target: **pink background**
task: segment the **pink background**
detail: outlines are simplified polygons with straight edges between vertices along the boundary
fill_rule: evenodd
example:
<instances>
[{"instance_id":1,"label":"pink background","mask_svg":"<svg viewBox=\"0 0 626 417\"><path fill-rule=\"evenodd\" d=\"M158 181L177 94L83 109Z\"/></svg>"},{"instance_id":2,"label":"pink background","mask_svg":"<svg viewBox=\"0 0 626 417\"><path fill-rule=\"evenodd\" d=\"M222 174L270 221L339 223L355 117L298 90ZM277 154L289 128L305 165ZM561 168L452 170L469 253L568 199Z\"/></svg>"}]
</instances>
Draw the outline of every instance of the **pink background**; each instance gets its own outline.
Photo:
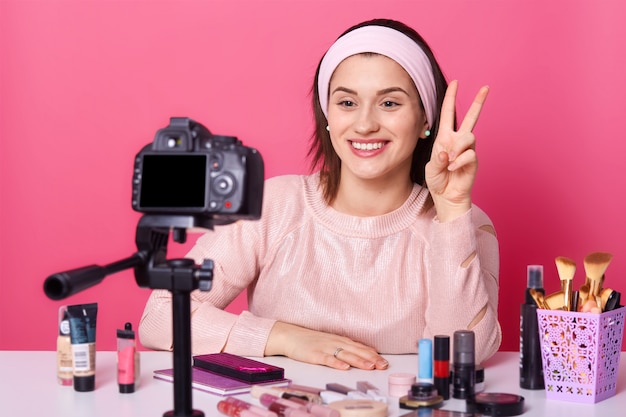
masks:
<instances>
[{"instance_id":1,"label":"pink background","mask_svg":"<svg viewBox=\"0 0 626 417\"><path fill-rule=\"evenodd\" d=\"M611 251L615 257L607 272L606 285L626 294L624 237L626 196L624 115L626 110L626 27L623 23L626 7L622 1L236 1L0 1L0 349L54 350L58 303L45 298L41 284L49 274L89 264L104 265L133 254L135 227L140 216L129 207L133 157L172 116L190 116L217 133L234 135L263 153L267 176L307 172L306 151L312 127L308 94L317 62L331 42L349 25L375 17L398 18L417 28L431 44L449 79L460 79L458 109L463 115L477 88L487 83L492 91L476 130L480 165L474 201L487 211L496 225L501 245L501 285L499 313L504 335L502 350L518 350L519 316L528 264L545 264L546 292L557 291L559 283L553 258L562 254L579 262L575 286L583 284L582 257L593 251ZM99 302L97 348L111 351L115 346L115 330L130 320L136 328L149 290L137 287L131 270L109 276L101 284L65 300L67 304ZM170 244L170 257L183 254L189 245ZM230 308L237 312L246 306L241 296Z\"/></svg>"}]
</instances>

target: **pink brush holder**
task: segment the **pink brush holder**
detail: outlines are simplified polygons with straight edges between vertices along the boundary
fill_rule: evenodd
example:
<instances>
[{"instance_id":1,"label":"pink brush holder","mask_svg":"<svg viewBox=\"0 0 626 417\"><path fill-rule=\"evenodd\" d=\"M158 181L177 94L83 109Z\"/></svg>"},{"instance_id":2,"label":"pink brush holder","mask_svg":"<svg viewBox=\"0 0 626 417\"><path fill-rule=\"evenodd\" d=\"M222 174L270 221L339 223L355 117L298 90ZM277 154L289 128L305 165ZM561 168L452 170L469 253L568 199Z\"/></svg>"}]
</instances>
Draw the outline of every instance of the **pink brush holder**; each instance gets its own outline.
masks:
<instances>
[{"instance_id":1,"label":"pink brush holder","mask_svg":"<svg viewBox=\"0 0 626 417\"><path fill-rule=\"evenodd\" d=\"M546 397L552 399L584 403L595 403L615 395L624 327L625 312L626 307L599 314L537 309Z\"/></svg>"}]
</instances>

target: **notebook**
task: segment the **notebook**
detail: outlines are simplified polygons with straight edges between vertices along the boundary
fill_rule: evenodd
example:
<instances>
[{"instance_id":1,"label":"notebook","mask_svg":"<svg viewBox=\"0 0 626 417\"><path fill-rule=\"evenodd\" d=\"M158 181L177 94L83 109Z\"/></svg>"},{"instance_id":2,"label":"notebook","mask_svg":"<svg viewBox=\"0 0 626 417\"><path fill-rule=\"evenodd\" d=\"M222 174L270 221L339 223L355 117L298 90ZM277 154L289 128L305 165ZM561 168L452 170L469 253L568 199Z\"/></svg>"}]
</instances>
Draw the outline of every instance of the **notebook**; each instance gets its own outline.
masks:
<instances>
[{"instance_id":1,"label":"notebook","mask_svg":"<svg viewBox=\"0 0 626 417\"><path fill-rule=\"evenodd\" d=\"M228 377L206 370L196 367L192 367L192 388L218 395L227 396L247 393L250 392L253 385L274 386L287 386L292 380L284 378L274 380L258 382L248 382ZM153 370L153 378L173 382L173 368Z\"/></svg>"}]
</instances>

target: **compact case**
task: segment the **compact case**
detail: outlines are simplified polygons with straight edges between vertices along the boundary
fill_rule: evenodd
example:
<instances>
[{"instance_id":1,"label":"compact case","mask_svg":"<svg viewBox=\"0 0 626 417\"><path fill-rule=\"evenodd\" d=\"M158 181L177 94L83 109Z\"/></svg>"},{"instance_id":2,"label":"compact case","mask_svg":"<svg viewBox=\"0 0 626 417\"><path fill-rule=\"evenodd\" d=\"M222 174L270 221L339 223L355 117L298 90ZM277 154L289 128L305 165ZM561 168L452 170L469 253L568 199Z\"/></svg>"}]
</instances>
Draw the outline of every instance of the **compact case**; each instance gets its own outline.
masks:
<instances>
[{"instance_id":1,"label":"compact case","mask_svg":"<svg viewBox=\"0 0 626 417\"><path fill-rule=\"evenodd\" d=\"M481 393L476 395L471 399L467 399L467 405L468 411L474 412L486 416L496 416L501 417L516 416L524 413L524 397L518 395L505 393Z\"/></svg>"},{"instance_id":2,"label":"compact case","mask_svg":"<svg viewBox=\"0 0 626 417\"><path fill-rule=\"evenodd\" d=\"M200 368L222 375L248 382L260 382L284 379L284 369L279 367L240 356L222 352L222 353L198 355L193 357L193 366Z\"/></svg>"}]
</instances>

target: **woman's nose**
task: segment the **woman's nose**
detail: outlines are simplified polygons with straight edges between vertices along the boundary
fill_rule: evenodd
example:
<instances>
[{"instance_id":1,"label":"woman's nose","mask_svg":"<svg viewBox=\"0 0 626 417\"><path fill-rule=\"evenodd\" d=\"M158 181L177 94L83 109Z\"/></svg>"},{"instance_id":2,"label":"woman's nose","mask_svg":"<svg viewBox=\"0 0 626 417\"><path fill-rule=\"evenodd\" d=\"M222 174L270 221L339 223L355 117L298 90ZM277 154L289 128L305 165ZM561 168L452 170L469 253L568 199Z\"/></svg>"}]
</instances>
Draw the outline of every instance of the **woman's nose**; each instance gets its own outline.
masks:
<instances>
[{"instance_id":1,"label":"woman's nose","mask_svg":"<svg viewBox=\"0 0 626 417\"><path fill-rule=\"evenodd\" d=\"M362 107L362 108L358 110L354 124L354 131L360 134L365 134L379 130L379 123L376 117L375 112L371 109Z\"/></svg>"}]
</instances>

